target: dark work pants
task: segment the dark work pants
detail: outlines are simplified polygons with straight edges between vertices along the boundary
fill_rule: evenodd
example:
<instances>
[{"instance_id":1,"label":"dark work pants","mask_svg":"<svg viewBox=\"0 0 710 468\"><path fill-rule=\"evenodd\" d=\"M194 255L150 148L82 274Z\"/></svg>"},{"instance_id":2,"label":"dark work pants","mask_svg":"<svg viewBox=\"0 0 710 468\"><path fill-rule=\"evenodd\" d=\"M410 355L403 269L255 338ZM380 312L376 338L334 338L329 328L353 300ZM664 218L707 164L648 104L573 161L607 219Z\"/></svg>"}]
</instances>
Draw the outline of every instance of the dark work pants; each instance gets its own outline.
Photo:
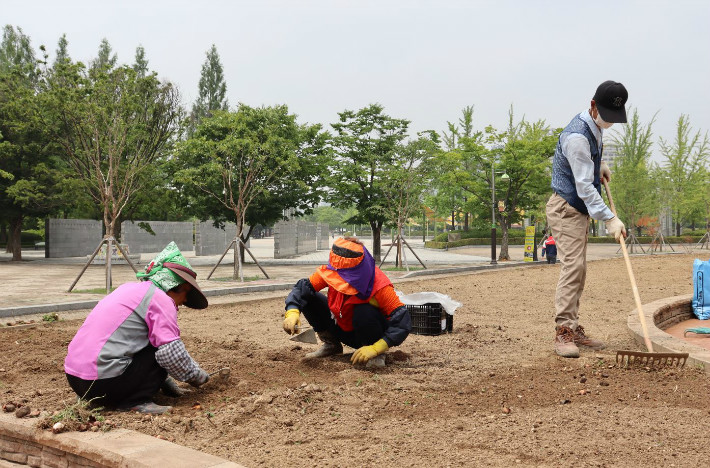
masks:
<instances>
[{"instance_id":1,"label":"dark work pants","mask_svg":"<svg viewBox=\"0 0 710 468\"><path fill-rule=\"evenodd\" d=\"M326 296L317 292L314 297L308 301L301 311L316 332L330 331L342 343L356 349L366 345L370 345L382 338L387 327L387 321L379 309L369 304L359 304L354 307L353 320L353 330L348 332L341 329L332 318Z\"/></svg>"},{"instance_id":2,"label":"dark work pants","mask_svg":"<svg viewBox=\"0 0 710 468\"><path fill-rule=\"evenodd\" d=\"M76 394L85 400L93 400L91 404L113 408L128 408L150 400L156 394L167 377L167 371L158 364L155 359L156 348L149 345L133 356L132 362L121 375L112 378L100 379L94 381L86 380L67 374L69 384Z\"/></svg>"},{"instance_id":3,"label":"dark work pants","mask_svg":"<svg viewBox=\"0 0 710 468\"><path fill-rule=\"evenodd\" d=\"M547 259L547 263L550 264L556 264L556 255L548 255Z\"/></svg>"}]
</instances>

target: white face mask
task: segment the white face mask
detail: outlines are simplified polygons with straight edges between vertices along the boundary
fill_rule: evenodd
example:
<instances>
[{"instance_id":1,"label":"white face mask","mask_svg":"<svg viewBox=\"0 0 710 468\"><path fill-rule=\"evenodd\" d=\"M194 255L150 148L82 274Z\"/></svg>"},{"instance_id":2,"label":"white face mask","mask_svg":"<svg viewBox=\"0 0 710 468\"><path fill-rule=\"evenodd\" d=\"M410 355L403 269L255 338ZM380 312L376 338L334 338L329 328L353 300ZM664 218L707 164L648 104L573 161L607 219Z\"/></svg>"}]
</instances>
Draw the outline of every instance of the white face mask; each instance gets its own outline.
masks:
<instances>
[{"instance_id":1,"label":"white face mask","mask_svg":"<svg viewBox=\"0 0 710 468\"><path fill-rule=\"evenodd\" d=\"M606 129L610 128L613 124L605 121L602 119L600 114L598 111L598 114L594 121L598 127L603 128L601 129Z\"/></svg>"}]
</instances>

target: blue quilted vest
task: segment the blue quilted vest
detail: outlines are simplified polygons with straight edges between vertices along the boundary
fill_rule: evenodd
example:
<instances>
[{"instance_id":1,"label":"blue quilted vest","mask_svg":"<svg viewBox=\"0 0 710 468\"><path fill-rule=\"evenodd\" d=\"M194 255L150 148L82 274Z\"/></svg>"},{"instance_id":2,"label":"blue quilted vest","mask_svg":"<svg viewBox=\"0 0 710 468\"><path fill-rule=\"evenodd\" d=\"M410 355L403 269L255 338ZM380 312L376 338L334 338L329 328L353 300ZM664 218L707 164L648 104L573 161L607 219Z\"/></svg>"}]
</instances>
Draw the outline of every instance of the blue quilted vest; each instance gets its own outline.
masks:
<instances>
[{"instance_id":1,"label":"blue quilted vest","mask_svg":"<svg viewBox=\"0 0 710 468\"><path fill-rule=\"evenodd\" d=\"M562 135L566 133L579 133L586 137L590 145L591 157L594 164L594 175L593 186L601 195L600 170L602 148L597 144L597 140L586 122L577 114L563 131L557 144L553 159L552 181L551 189L567 201L570 205L583 214L588 215L588 210L584 202L577 194L574 177L567 158L563 155L560 142Z\"/></svg>"}]
</instances>

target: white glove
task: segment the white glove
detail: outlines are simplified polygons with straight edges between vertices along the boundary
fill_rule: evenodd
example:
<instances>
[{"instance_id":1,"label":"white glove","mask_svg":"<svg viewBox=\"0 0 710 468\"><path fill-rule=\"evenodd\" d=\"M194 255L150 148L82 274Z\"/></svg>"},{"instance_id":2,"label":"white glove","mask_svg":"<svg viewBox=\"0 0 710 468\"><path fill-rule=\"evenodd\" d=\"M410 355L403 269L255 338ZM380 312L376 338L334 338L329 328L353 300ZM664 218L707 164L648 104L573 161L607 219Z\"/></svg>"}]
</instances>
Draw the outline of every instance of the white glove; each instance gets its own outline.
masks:
<instances>
[{"instance_id":1,"label":"white glove","mask_svg":"<svg viewBox=\"0 0 710 468\"><path fill-rule=\"evenodd\" d=\"M618 217L615 217L605 221L607 229L610 233L614 235L616 242L620 241L621 236L626 237L626 232L624 224L620 221Z\"/></svg>"},{"instance_id":2,"label":"white glove","mask_svg":"<svg viewBox=\"0 0 710 468\"><path fill-rule=\"evenodd\" d=\"M605 180L610 183L611 171L606 161L601 161L600 172L600 179L602 180L606 179Z\"/></svg>"},{"instance_id":3,"label":"white glove","mask_svg":"<svg viewBox=\"0 0 710 468\"><path fill-rule=\"evenodd\" d=\"M194 387L198 387L206 383L209 379L209 374L201 368L198 368L198 372L194 377L186 382Z\"/></svg>"}]
</instances>

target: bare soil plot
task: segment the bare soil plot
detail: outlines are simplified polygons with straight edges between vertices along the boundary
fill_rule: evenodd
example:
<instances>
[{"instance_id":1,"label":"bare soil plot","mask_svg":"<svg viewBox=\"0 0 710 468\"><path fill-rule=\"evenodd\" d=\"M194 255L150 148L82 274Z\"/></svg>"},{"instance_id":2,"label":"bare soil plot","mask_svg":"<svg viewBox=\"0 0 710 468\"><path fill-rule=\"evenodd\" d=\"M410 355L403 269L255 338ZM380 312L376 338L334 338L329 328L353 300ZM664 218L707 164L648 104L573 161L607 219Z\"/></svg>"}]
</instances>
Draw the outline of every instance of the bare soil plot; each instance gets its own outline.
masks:
<instances>
[{"instance_id":1,"label":"bare soil plot","mask_svg":"<svg viewBox=\"0 0 710 468\"><path fill-rule=\"evenodd\" d=\"M171 414L155 417L113 412L110 417L117 425L158 436L251 466L508 466L515 465L554 466L702 466L710 456L706 436L710 431L709 377L699 369L627 370L613 366L616 349L640 349L629 337L625 321L634 304L622 259L590 262L580 321L591 335L608 341L607 351L583 351L581 359L567 360L552 355L554 327L552 302L560 265L534 267L458 276L434 277L396 285L403 292L431 290L448 294L465 304L454 317L454 334L436 337L410 336L405 343L388 354L388 367L379 373L351 367L347 357L312 362L301 360L309 345L296 346L281 330L283 299L214 306L202 312L181 310L180 323L188 349L207 371L231 366L231 379L227 382L212 381L185 399L162 398L157 401L176 406ZM0 402L25 399L32 408L54 410L74 400L62 370L66 347L81 322L64 321L44 327L0 330ZM691 292L692 255L632 257L643 302Z\"/></svg>"}]
</instances>

